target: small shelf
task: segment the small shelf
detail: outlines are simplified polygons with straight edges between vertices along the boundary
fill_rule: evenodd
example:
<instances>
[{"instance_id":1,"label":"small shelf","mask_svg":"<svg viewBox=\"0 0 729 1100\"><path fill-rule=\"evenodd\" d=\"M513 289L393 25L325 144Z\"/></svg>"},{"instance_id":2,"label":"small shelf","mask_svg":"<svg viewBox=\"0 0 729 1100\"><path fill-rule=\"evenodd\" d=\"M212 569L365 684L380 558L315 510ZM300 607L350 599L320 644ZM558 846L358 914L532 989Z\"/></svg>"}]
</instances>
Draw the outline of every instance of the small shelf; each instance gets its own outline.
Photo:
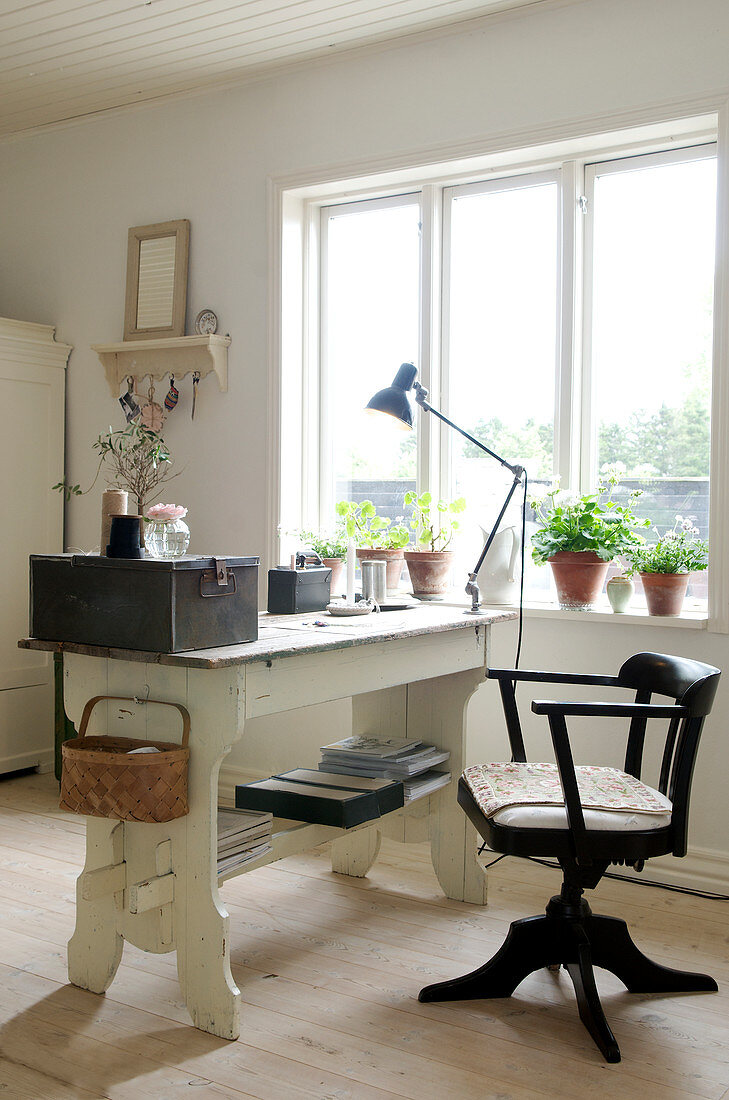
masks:
<instances>
[{"instance_id":1,"label":"small shelf","mask_svg":"<svg viewBox=\"0 0 729 1100\"><path fill-rule=\"evenodd\" d=\"M213 371L217 376L221 392L227 392L227 350L231 342L230 336L212 335L128 341L106 345L93 345L91 349L96 352L104 368L107 380L113 395L118 397L120 385L129 377L163 379L171 374L179 378L197 371L202 378Z\"/></svg>"}]
</instances>

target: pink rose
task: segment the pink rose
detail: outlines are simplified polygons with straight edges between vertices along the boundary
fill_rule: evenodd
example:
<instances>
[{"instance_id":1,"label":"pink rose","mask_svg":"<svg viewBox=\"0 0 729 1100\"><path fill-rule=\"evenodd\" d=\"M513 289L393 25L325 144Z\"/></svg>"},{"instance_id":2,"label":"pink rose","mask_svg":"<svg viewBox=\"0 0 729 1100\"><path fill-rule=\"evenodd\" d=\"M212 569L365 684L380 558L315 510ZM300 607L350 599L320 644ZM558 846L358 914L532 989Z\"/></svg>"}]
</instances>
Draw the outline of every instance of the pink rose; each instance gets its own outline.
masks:
<instances>
[{"instance_id":1,"label":"pink rose","mask_svg":"<svg viewBox=\"0 0 729 1100\"><path fill-rule=\"evenodd\" d=\"M174 520L186 516L187 512L187 508L171 504L158 503L150 507L147 512L146 518L151 521L165 521Z\"/></svg>"}]
</instances>

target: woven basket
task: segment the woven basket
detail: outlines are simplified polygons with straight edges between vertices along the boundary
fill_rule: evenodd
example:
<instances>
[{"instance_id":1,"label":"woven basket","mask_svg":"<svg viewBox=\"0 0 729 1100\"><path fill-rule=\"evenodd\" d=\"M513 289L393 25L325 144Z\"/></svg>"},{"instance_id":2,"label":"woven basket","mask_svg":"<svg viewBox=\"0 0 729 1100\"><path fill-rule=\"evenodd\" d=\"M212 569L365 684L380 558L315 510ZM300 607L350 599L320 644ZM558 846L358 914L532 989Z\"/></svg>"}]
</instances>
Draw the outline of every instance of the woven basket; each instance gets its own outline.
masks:
<instances>
[{"instance_id":1,"label":"woven basket","mask_svg":"<svg viewBox=\"0 0 729 1100\"><path fill-rule=\"evenodd\" d=\"M87 701L82 715L78 737L67 741L62 746L61 809L83 815L141 822L166 822L188 814L187 789L190 719L188 710L180 704L151 700L145 702L175 707L182 715L183 727L181 744L107 736L85 736L92 708L104 699L135 701L126 697L98 696ZM159 749L158 753L129 755L130 750L150 746Z\"/></svg>"}]
</instances>

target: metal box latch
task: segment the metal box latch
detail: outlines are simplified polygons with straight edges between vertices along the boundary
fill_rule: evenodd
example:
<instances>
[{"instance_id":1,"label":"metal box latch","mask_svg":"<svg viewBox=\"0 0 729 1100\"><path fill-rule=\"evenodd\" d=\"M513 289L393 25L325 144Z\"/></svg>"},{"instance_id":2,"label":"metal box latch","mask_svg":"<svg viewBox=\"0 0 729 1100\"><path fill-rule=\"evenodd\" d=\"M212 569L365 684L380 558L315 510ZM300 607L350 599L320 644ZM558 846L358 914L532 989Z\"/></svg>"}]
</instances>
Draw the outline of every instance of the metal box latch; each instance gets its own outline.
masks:
<instances>
[{"instance_id":1,"label":"metal box latch","mask_svg":"<svg viewBox=\"0 0 729 1100\"><path fill-rule=\"evenodd\" d=\"M235 572L227 567L226 560L215 557L214 562L214 569L202 571L200 579L200 595L207 598L234 594L237 590L237 584Z\"/></svg>"}]
</instances>

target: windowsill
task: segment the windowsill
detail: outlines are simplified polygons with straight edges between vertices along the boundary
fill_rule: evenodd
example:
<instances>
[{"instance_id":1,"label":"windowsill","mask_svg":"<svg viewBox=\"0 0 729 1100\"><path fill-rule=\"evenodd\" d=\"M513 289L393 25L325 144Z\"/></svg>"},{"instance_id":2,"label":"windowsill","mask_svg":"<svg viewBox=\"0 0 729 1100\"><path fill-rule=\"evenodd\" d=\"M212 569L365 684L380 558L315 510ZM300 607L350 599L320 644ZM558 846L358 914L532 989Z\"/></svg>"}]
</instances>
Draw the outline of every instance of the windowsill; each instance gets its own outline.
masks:
<instances>
[{"instance_id":1,"label":"windowsill","mask_svg":"<svg viewBox=\"0 0 729 1100\"><path fill-rule=\"evenodd\" d=\"M670 628L704 630L708 628L708 612L706 608L688 606L679 616L664 617L660 616L650 616L645 608L638 607L632 608L628 613L617 614L613 612L607 600L601 601L593 610L577 611L562 609L556 604L526 600L524 604L524 618L545 619L554 619L574 622ZM454 606L469 607L469 602L456 590L452 590L443 602L448 605ZM518 612L518 605L490 604L485 598L482 602L482 608L509 609Z\"/></svg>"}]
</instances>

